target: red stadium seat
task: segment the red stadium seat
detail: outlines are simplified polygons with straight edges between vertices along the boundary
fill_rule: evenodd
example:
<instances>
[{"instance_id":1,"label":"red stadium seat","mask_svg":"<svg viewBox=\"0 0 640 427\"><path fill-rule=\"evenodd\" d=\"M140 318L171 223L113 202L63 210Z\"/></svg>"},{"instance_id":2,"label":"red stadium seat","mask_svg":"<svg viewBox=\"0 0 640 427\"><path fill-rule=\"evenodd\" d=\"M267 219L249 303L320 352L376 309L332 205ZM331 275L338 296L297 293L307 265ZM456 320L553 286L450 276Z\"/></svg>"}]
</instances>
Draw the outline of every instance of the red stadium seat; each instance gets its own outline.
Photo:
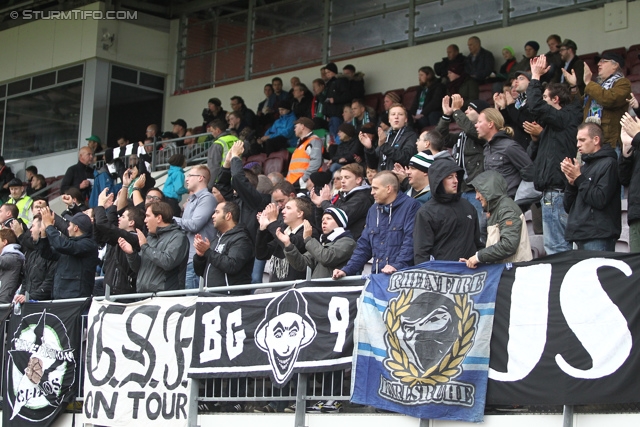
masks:
<instances>
[{"instance_id":1,"label":"red stadium seat","mask_svg":"<svg viewBox=\"0 0 640 427\"><path fill-rule=\"evenodd\" d=\"M284 163L281 157L270 157L265 160L263 168L263 173L266 175L273 172L282 172Z\"/></svg>"},{"instance_id":2,"label":"red stadium seat","mask_svg":"<svg viewBox=\"0 0 640 427\"><path fill-rule=\"evenodd\" d=\"M377 113L381 107L383 97L382 93L375 93L373 94L365 95L364 99L365 105L366 106L370 107Z\"/></svg>"},{"instance_id":3,"label":"red stadium seat","mask_svg":"<svg viewBox=\"0 0 640 427\"><path fill-rule=\"evenodd\" d=\"M600 55L596 52L580 55L577 56L584 61L586 65L588 65L592 72L593 73L597 73L597 63L595 59L595 58Z\"/></svg>"}]
</instances>

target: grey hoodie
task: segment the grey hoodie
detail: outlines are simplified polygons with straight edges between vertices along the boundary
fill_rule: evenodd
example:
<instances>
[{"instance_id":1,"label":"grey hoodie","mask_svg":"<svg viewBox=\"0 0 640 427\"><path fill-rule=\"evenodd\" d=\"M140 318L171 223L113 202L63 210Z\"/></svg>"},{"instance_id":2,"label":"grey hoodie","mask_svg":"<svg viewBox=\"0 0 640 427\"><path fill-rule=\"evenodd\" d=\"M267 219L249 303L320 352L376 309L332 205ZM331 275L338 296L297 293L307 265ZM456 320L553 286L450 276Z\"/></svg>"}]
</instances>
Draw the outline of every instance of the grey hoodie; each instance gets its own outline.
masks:
<instances>
[{"instance_id":1,"label":"grey hoodie","mask_svg":"<svg viewBox=\"0 0 640 427\"><path fill-rule=\"evenodd\" d=\"M16 292L21 283L25 257L19 249L21 245L15 244L7 244L0 255L0 303L11 303Z\"/></svg>"}]
</instances>

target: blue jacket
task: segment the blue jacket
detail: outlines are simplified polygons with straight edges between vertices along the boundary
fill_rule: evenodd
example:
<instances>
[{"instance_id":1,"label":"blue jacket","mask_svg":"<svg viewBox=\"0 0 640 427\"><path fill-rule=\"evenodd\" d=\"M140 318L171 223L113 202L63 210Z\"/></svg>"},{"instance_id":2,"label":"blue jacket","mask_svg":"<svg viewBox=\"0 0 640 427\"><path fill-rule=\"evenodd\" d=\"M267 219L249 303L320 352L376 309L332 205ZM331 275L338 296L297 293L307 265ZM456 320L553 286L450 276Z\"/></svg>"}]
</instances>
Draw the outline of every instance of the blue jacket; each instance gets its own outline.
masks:
<instances>
[{"instance_id":1,"label":"blue jacket","mask_svg":"<svg viewBox=\"0 0 640 427\"><path fill-rule=\"evenodd\" d=\"M99 170L94 170L94 185L92 186L91 193L89 201L89 207L92 208L96 207L98 204L98 197L105 188L109 188L109 193L117 194L122 186L122 185L115 182L106 168L102 168Z\"/></svg>"},{"instance_id":2,"label":"blue jacket","mask_svg":"<svg viewBox=\"0 0 640 427\"><path fill-rule=\"evenodd\" d=\"M184 171L181 167L170 165L167 178L163 187L163 193L166 197L181 200L181 196L188 192L184 185L185 181Z\"/></svg>"},{"instance_id":3,"label":"blue jacket","mask_svg":"<svg viewBox=\"0 0 640 427\"><path fill-rule=\"evenodd\" d=\"M271 138L282 136L288 139L290 147L296 147L298 139L295 135L294 130L294 123L296 119L294 112L289 112L291 113L279 117L273 124L265 133L265 135Z\"/></svg>"},{"instance_id":4,"label":"blue jacket","mask_svg":"<svg viewBox=\"0 0 640 427\"><path fill-rule=\"evenodd\" d=\"M362 270L367 261L373 257L372 274L379 273L386 265L390 265L399 270L413 265L413 231L416 214L421 205L417 200L411 198L401 191L392 203L382 206L374 202L368 212L365 227L358 241L357 246L348 264L342 269L348 276L353 275Z\"/></svg>"}]
</instances>

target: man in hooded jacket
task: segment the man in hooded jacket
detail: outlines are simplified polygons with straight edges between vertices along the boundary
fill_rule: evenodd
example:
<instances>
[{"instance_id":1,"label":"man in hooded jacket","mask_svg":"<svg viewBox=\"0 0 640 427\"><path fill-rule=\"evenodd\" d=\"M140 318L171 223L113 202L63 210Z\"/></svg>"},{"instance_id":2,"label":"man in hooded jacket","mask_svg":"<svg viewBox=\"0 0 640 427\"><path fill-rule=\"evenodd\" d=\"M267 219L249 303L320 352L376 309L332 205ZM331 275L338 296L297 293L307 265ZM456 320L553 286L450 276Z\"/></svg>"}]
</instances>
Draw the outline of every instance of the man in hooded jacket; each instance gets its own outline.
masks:
<instances>
[{"instance_id":1,"label":"man in hooded jacket","mask_svg":"<svg viewBox=\"0 0 640 427\"><path fill-rule=\"evenodd\" d=\"M507 182L501 174L494 170L490 170L482 173L473 180L472 184L476 190L476 196L488 214L487 228L488 234L486 248L480 249L471 257L467 259L461 257L460 261L465 262L469 268L476 268L478 263L498 263L530 261L532 257L525 217L520 208L507 194Z\"/></svg>"},{"instance_id":2,"label":"man in hooded jacket","mask_svg":"<svg viewBox=\"0 0 640 427\"><path fill-rule=\"evenodd\" d=\"M463 178L463 169L449 158L439 158L433 162L429 169L430 185L433 197L421 207L416 215L413 241L414 249L414 261L416 265L433 259L456 261L462 258L468 258L474 255L476 251L484 246L480 239L480 229L475 208L465 199L461 198L461 188L459 184Z\"/></svg>"}]
</instances>

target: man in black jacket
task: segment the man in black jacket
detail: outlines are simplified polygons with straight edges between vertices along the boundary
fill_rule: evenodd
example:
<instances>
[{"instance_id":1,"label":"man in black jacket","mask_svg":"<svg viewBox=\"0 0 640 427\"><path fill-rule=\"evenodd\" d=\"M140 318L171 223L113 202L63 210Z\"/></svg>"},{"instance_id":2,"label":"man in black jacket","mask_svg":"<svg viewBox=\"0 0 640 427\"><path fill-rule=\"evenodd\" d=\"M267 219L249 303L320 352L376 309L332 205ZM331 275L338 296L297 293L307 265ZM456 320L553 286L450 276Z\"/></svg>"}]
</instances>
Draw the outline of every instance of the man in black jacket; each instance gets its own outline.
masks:
<instances>
[{"instance_id":1,"label":"man in black jacket","mask_svg":"<svg viewBox=\"0 0 640 427\"><path fill-rule=\"evenodd\" d=\"M528 108L536 118L536 122L544 128L537 141L533 139L527 151L534 163L534 187L543 193L541 203L545 253L549 255L573 249L572 245L564 239L568 216L564 208L564 193L567 180L560 168L560 163L566 158L575 158L577 150L575 140L578 126L582 121L582 103L572 102L567 88L564 84L550 83L543 91L540 79L547 69L545 60L543 56L531 60L531 69L532 77L526 92Z\"/></svg>"},{"instance_id":2,"label":"man in black jacket","mask_svg":"<svg viewBox=\"0 0 640 427\"><path fill-rule=\"evenodd\" d=\"M630 252L640 252L640 123L636 117L632 117L627 112L621 119L622 130L621 134L622 150L619 160L619 177L621 184L629 187L627 220L629 228L629 240Z\"/></svg>"},{"instance_id":3,"label":"man in black jacket","mask_svg":"<svg viewBox=\"0 0 640 427\"><path fill-rule=\"evenodd\" d=\"M71 219L67 227L68 238L59 229L54 226L55 219L54 214L49 208L42 208L41 212L43 225L46 229L46 237L39 240L37 246L41 251L43 258L58 261L54 281L52 297L56 299L87 297L91 296L95 280L96 267L98 263L98 246L92 237L92 230L93 226L90 217L83 213L77 213Z\"/></svg>"},{"instance_id":4,"label":"man in black jacket","mask_svg":"<svg viewBox=\"0 0 640 427\"><path fill-rule=\"evenodd\" d=\"M448 46L446 50L447 56L441 59L442 61L435 63L433 67L438 76L442 79L446 79L450 65L457 63L464 64L465 60L465 56L461 53L460 54L459 47L455 44L453 44Z\"/></svg>"},{"instance_id":5,"label":"man in black jacket","mask_svg":"<svg viewBox=\"0 0 640 427\"><path fill-rule=\"evenodd\" d=\"M461 258L467 259L476 254L477 250L484 246L480 239L480 232L476 210L467 200L461 198L460 182L463 176L463 169L449 158L438 158L429 168L429 177L432 194L432 198L420 207L416 215L414 230L414 265L429 261L432 257L437 260L457 261Z\"/></svg>"},{"instance_id":6,"label":"man in black jacket","mask_svg":"<svg viewBox=\"0 0 640 427\"><path fill-rule=\"evenodd\" d=\"M329 121L329 130L331 135L336 138L339 125L342 123L342 116L344 105L350 103L352 99L349 88L349 80L342 75L338 76L338 70L336 64L332 62L326 65L325 70L325 74L328 79L325 88L326 97L325 102L324 112Z\"/></svg>"},{"instance_id":7,"label":"man in black jacket","mask_svg":"<svg viewBox=\"0 0 640 427\"><path fill-rule=\"evenodd\" d=\"M125 252L119 247L118 240L121 236L138 252L140 248L136 229L144 229L144 213L139 209L133 206L127 207L118 219L116 209L113 203L113 194L106 195L108 190L106 189L98 196L98 205L94 210L94 219L97 242L108 244L103 265L104 279L103 284L110 286L110 294L128 294L136 292L136 285L137 273L130 268Z\"/></svg>"},{"instance_id":8,"label":"man in black jacket","mask_svg":"<svg viewBox=\"0 0 640 427\"><path fill-rule=\"evenodd\" d=\"M194 269L197 275L205 278L205 287L215 287L230 286L250 283L254 259L254 244L247 231L239 222L240 216L240 208L236 203L228 201L218 204L213 215L213 224L217 232L216 237L210 241L197 234L194 239L194 245L196 252L193 258ZM229 290L218 292L224 295L243 295L250 294L249 290L236 291Z\"/></svg>"},{"instance_id":9,"label":"man in black jacket","mask_svg":"<svg viewBox=\"0 0 640 427\"><path fill-rule=\"evenodd\" d=\"M15 232L22 250L25 251L25 265L24 276L21 289L19 294L15 296L14 302L23 303L27 300L25 295L28 291L29 300L45 301L51 299L53 284L57 263L56 261L43 258L38 250L36 250L36 244L39 239L46 237L45 230L42 224L42 216L38 213L34 215L31 227L30 232L25 232L20 224L16 221L12 222L11 229Z\"/></svg>"},{"instance_id":10,"label":"man in black jacket","mask_svg":"<svg viewBox=\"0 0 640 427\"><path fill-rule=\"evenodd\" d=\"M94 157L93 151L87 146L80 148L78 155L78 163L68 168L62 180L60 190L61 193L65 193L70 187L75 187L82 191L83 196L88 200L91 193L91 188L94 177L92 164Z\"/></svg>"},{"instance_id":11,"label":"man in black jacket","mask_svg":"<svg viewBox=\"0 0 640 427\"><path fill-rule=\"evenodd\" d=\"M594 123L584 123L578 127L577 140L577 147L582 156L583 166L576 158L565 158L561 164L561 168L568 181L565 191L564 204L565 209L569 215L565 235L566 240L575 242L579 250L615 251L615 244L621 233L621 215L620 184L618 178L617 156L615 151L608 144L604 144L604 135L601 127Z\"/></svg>"}]
</instances>

